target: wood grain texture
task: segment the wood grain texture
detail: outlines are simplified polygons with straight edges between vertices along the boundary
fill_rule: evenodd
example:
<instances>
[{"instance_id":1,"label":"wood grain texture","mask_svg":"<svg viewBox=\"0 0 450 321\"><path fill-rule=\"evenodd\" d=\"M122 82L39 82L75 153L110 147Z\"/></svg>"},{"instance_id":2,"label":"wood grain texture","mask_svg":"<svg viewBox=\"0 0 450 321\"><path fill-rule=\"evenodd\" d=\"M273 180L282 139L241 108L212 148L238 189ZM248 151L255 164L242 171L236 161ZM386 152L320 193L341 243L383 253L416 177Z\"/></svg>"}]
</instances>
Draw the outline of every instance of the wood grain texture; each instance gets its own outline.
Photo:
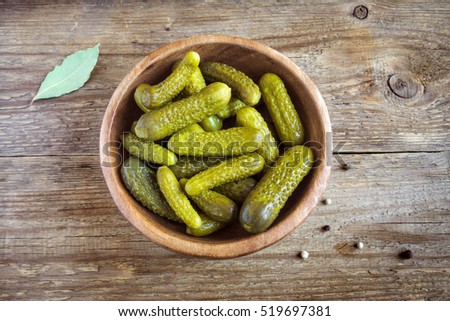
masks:
<instances>
[{"instance_id":1,"label":"wood grain texture","mask_svg":"<svg viewBox=\"0 0 450 321\"><path fill-rule=\"evenodd\" d=\"M354 2L273 1L212 3L153 1L122 4L118 1L61 2L25 1L1 1L0 6L0 272L0 300L102 300L202 299L423 300L449 300L450 232L449 164L450 48L450 4L440 1L409 2L374 1L365 4L369 11L366 20L353 17ZM101 121L107 104L115 88L130 69L148 53L171 41L203 34L229 34L257 40L278 50L290 58L310 76L324 96L332 121L335 155L331 179L325 195L333 201L330 205L319 205L305 223L276 245L246 257L222 261L191 258L167 251L147 240L121 216L109 195L99 167L98 144ZM45 75L67 55L101 42L99 62L85 88L63 97L29 104ZM417 88L416 95L408 99L401 98L389 89L389 79L394 75L412 82ZM410 248L415 256L410 260L400 260L397 253ZM341 170L336 160L353 164L352 170ZM311 254L307 261L296 256L303 249ZM352 245L360 239L366 245L362 251ZM320 230L325 223L331 226L329 233Z\"/></svg>"},{"instance_id":2,"label":"wood grain texture","mask_svg":"<svg viewBox=\"0 0 450 321\"><path fill-rule=\"evenodd\" d=\"M343 171L335 161L332 178L325 195L333 201L330 205L319 205L304 223L285 239L271 247L246 257L221 261L193 258L169 252L150 242L129 225L114 206L103 181L97 156L0 158L5 180L0 190L6 210L0 218L0 232L2 236L0 294L2 299L150 299L331 299L447 299L449 286L450 234L448 222L448 152L436 153L345 155L345 161L354 165L351 170ZM415 256L410 260L400 260L397 255L404 249L411 249ZM304 261L296 256L303 249L310 253L309 259ZM22 173L30 173L38 165L40 169L31 179ZM353 246L359 239L366 245L362 251ZM330 225L330 231L322 232L321 226Z\"/></svg>"},{"instance_id":3,"label":"wood grain texture","mask_svg":"<svg viewBox=\"0 0 450 321\"><path fill-rule=\"evenodd\" d=\"M172 3L146 3L121 4L100 2L81 5L21 4L8 3L0 4L2 44L0 51L0 78L10 86L0 88L0 126L9 128L0 143L0 151L9 155L22 155L28 152L35 155L76 153L84 152L95 153L99 132L98 120L115 88L131 67L150 52L171 41L206 33L230 34L260 41L278 50L293 60L316 82L329 108L332 117L335 145L344 144L342 151L430 151L448 149L449 135L448 115L450 59L448 54L450 40L447 25L450 7L440 2L391 5L387 2L378 2L369 6L369 17L362 21L352 16L353 5L337 3L280 3L262 2L257 5L250 3L207 4L201 3L183 5ZM36 103L31 107L27 107L46 73L66 56L82 47L88 47L95 43L101 43L101 53L98 65L84 90L60 99ZM423 88L423 92L410 99L401 99L391 92L388 85L389 76L396 73L412 74ZM44 16L47 23L39 25L35 20ZM38 126L44 118L51 126ZM83 122L79 122L79 112L84 112ZM64 144L68 138L73 144ZM36 36L30 37L30 29Z\"/></svg>"}]
</instances>

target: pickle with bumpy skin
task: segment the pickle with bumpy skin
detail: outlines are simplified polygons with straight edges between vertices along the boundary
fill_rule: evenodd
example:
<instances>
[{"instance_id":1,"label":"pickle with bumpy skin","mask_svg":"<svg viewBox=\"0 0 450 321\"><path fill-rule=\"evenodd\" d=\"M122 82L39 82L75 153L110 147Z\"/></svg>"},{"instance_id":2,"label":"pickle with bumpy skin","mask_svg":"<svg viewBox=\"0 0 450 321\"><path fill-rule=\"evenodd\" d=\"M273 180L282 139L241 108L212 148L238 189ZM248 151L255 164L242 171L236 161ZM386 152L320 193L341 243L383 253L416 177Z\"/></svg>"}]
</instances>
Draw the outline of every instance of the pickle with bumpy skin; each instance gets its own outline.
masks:
<instances>
[{"instance_id":1,"label":"pickle with bumpy skin","mask_svg":"<svg viewBox=\"0 0 450 321\"><path fill-rule=\"evenodd\" d=\"M249 106L253 106L257 104L261 97L261 93L259 87L254 83L252 79L242 72L226 64L218 62L206 62L200 64L199 67L206 80L213 81L219 81L225 83L232 88L234 96Z\"/></svg>"},{"instance_id":2,"label":"pickle with bumpy skin","mask_svg":"<svg viewBox=\"0 0 450 321\"><path fill-rule=\"evenodd\" d=\"M134 94L134 98L136 103L144 112L148 112L153 109L161 107L168 103L180 93L185 87L189 80L194 69L197 68L200 62L200 56L195 51L189 51L182 59L177 68L175 68L171 74L161 82L156 85L152 86L148 84L142 84L137 87Z\"/></svg>"},{"instance_id":3,"label":"pickle with bumpy skin","mask_svg":"<svg viewBox=\"0 0 450 321\"><path fill-rule=\"evenodd\" d=\"M208 117L216 114L229 102L231 95L231 89L225 84L216 82L209 85L196 94L169 104L157 110L152 110L141 116L135 128L136 135L141 138L153 141L159 140L177 132L187 126L200 121Z\"/></svg>"},{"instance_id":4,"label":"pickle with bumpy skin","mask_svg":"<svg viewBox=\"0 0 450 321\"><path fill-rule=\"evenodd\" d=\"M203 128L197 123L195 123L190 125L189 125L180 130L179 133L189 133L200 132L204 132Z\"/></svg>"},{"instance_id":5,"label":"pickle with bumpy skin","mask_svg":"<svg viewBox=\"0 0 450 321\"><path fill-rule=\"evenodd\" d=\"M287 150L283 156L279 157L274 167L270 168L250 193L241 208L239 218L241 224L247 232L258 233L265 231L269 227L278 216L288 199L302 180L310 171L314 161L311 149L301 145L297 145Z\"/></svg>"},{"instance_id":6,"label":"pickle with bumpy skin","mask_svg":"<svg viewBox=\"0 0 450 321\"><path fill-rule=\"evenodd\" d=\"M164 196L161 192L158 185L155 173L144 163L146 162L137 158L138 157L131 156L122 164L121 171L122 179L126 187L136 200L143 204L147 208L153 212L172 221L181 222L181 220L175 213L166 200Z\"/></svg>"},{"instance_id":7,"label":"pickle with bumpy skin","mask_svg":"<svg viewBox=\"0 0 450 321\"><path fill-rule=\"evenodd\" d=\"M267 124L262 116L255 108L251 107L246 107L239 110L236 115L237 124L241 126L254 128L258 129L264 133L264 142L258 150L265 160L267 167L271 167L278 157L279 153L277 142L271 133L269 129Z\"/></svg>"},{"instance_id":8,"label":"pickle with bumpy skin","mask_svg":"<svg viewBox=\"0 0 450 321\"><path fill-rule=\"evenodd\" d=\"M215 115L213 115L201 121L200 124L203 129L208 132L213 132L221 130L223 126L223 120L219 117Z\"/></svg>"},{"instance_id":9,"label":"pickle with bumpy skin","mask_svg":"<svg viewBox=\"0 0 450 321\"><path fill-rule=\"evenodd\" d=\"M229 225L229 223L227 222L222 222L214 220L205 215L200 213L199 215L200 215L202 222L201 226L197 228L193 228L188 226L186 228L186 233L193 236L200 237L209 235Z\"/></svg>"},{"instance_id":10,"label":"pickle with bumpy skin","mask_svg":"<svg viewBox=\"0 0 450 321\"><path fill-rule=\"evenodd\" d=\"M280 77L272 73L266 73L260 78L259 85L261 89L262 97L272 119L279 138L286 146L293 146L303 144L305 139L305 132L300 118L295 108L284 84Z\"/></svg>"},{"instance_id":11,"label":"pickle with bumpy skin","mask_svg":"<svg viewBox=\"0 0 450 321\"><path fill-rule=\"evenodd\" d=\"M218 116L223 119L228 118L235 115L237 111L245 107L247 107L247 105L240 100L236 98L232 97L229 102L217 115Z\"/></svg>"},{"instance_id":12,"label":"pickle with bumpy skin","mask_svg":"<svg viewBox=\"0 0 450 321\"><path fill-rule=\"evenodd\" d=\"M224 159L220 158L214 157L201 157L181 156L176 164L169 167L177 178L178 179L185 178L189 178L202 171L212 166L217 164Z\"/></svg>"},{"instance_id":13,"label":"pickle with bumpy skin","mask_svg":"<svg viewBox=\"0 0 450 321\"><path fill-rule=\"evenodd\" d=\"M218 163L223 159L215 157L193 157L185 156L180 158L179 158L177 163L169 167L176 177L178 179L185 178L189 178L193 176L199 172L209 167ZM195 123L186 127L179 132L184 134L198 132L205 132L199 124Z\"/></svg>"},{"instance_id":14,"label":"pickle with bumpy skin","mask_svg":"<svg viewBox=\"0 0 450 321\"><path fill-rule=\"evenodd\" d=\"M153 163L158 164L170 166L176 164L178 160L177 156L174 153L167 149L154 142L142 140L132 133L125 133L122 138L122 141L125 148L130 154L135 156L139 158Z\"/></svg>"},{"instance_id":15,"label":"pickle with bumpy skin","mask_svg":"<svg viewBox=\"0 0 450 321\"><path fill-rule=\"evenodd\" d=\"M222 222L229 222L236 218L239 210L238 206L235 202L224 195L212 190L206 190L195 196L187 195L198 207L205 214L214 220ZM184 178L179 181L181 187L184 189L187 179Z\"/></svg>"},{"instance_id":16,"label":"pickle with bumpy skin","mask_svg":"<svg viewBox=\"0 0 450 321\"><path fill-rule=\"evenodd\" d=\"M168 142L168 149L179 155L220 157L225 156L236 156L252 152L260 148L264 140L264 136L261 131L253 128L243 127L235 127L215 132L180 132L172 136Z\"/></svg>"},{"instance_id":17,"label":"pickle with bumpy skin","mask_svg":"<svg viewBox=\"0 0 450 321\"><path fill-rule=\"evenodd\" d=\"M200 227L202 223L202 220L196 210L194 209L186 195L184 193L178 181L175 176L168 167L164 166L158 167L157 174L156 174L158 185L160 189L166 200L174 211L177 216L188 226L195 229Z\"/></svg>"},{"instance_id":18,"label":"pickle with bumpy skin","mask_svg":"<svg viewBox=\"0 0 450 321\"><path fill-rule=\"evenodd\" d=\"M251 191L257 184L257 180L251 177L249 177L244 179L223 184L218 186L213 189L223 195L224 195L240 205L244 202L246 198Z\"/></svg>"},{"instance_id":19,"label":"pickle with bumpy skin","mask_svg":"<svg viewBox=\"0 0 450 321\"><path fill-rule=\"evenodd\" d=\"M206 87L206 83L201 71L198 67L194 67L191 73L184 89L183 88L183 93L185 96L189 96L198 92L205 87ZM174 71L180 66L181 60L176 62L173 66L172 70Z\"/></svg>"},{"instance_id":20,"label":"pickle with bumpy skin","mask_svg":"<svg viewBox=\"0 0 450 321\"><path fill-rule=\"evenodd\" d=\"M208 190L220 185L252 176L260 172L264 166L264 160L261 155L254 153L244 155L228 159L197 174L188 180L185 186L186 193L190 195L198 195L203 191Z\"/></svg>"},{"instance_id":21,"label":"pickle with bumpy skin","mask_svg":"<svg viewBox=\"0 0 450 321\"><path fill-rule=\"evenodd\" d=\"M206 83L200 70L197 66L193 71L183 91L184 96L189 96L194 94L206 87ZM219 131L222 127L222 119L215 115L213 115L201 121L200 124L204 130L209 131ZM177 68L181 61L177 61L174 65L173 69Z\"/></svg>"}]
</instances>

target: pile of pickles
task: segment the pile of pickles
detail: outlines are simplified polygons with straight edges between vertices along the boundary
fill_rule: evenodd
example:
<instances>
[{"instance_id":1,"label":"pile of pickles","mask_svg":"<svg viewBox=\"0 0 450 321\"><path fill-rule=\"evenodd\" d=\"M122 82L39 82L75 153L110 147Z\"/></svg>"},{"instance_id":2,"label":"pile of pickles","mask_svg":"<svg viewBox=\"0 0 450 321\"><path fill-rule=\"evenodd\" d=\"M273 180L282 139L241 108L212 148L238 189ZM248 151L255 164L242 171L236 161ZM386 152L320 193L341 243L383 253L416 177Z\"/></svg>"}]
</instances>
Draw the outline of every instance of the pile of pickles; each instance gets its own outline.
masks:
<instances>
[{"instance_id":1,"label":"pile of pickles","mask_svg":"<svg viewBox=\"0 0 450 321\"><path fill-rule=\"evenodd\" d=\"M281 78L273 73L266 73L256 83L244 73L229 65L219 62L201 62L198 52L190 51L174 64L170 75L158 84L139 84L134 93L134 100L144 114L132 124L130 131L123 134L122 143L130 156L122 164L121 173L124 184L136 200L156 214L186 226L186 233L193 236L206 236L237 221L249 233L260 233L266 231L273 223L291 195L305 176L309 173L314 161L312 150L304 145L305 137L303 125ZM276 132L272 132L257 108L264 103ZM280 155L280 145L285 151ZM224 123L232 124L224 127Z\"/></svg>"}]
</instances>

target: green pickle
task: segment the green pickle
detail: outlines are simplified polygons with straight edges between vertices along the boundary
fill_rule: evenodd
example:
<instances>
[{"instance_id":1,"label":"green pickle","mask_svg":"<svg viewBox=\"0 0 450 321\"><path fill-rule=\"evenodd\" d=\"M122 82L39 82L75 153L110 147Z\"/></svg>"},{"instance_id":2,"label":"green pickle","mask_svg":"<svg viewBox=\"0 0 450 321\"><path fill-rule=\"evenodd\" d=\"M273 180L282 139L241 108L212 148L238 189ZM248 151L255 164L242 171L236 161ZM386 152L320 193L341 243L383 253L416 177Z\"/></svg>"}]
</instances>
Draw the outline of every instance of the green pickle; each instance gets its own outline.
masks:
<instances>
[{"instance_id":1,"label":"green pickle","mask_svg":"<svg viewBox=\"0 0 450 321\"><path fill-rule=\"evenodd\" d=\"M227 85L217 82L209 85L196 94L172 103L168 104L160 109L152 110L141 116L135 128L136 135L141 138L153 141L162 139L177 132L187 126L199 122L208 117L217 114L229 101L231 97L231 90Z\"/></svg>"},{"instance_id":2,"label":"green pickle","mask_svg":"<svg viewBox=\"0 0 450 321\"><path fill-rule=\"evenodd\" d=\"M264 166L264 160L261 155L254 153L244 155L228 159L201 172L195 175L188 180L185 186L186 193L192 196L197 195L206 190L212 189L217 186L230 182L243 179L244 178L252 176L260 172Z\"/></svg>"},{"instance_id":3,"label":"green pickle","mask_svg":"<svg viewBox=\"0 0 450 321\"><path fill-rule=\"evenodd\" d=\"M137 137L137 136L132 133L125 133L122 138L122 141L125 148L130 154L135 156L141 159L157 164L170 166L176 164L178 160L177 156L172 152L156 143L150 141L146 141Z\"/></svg>"},{"instance_id":4,"label":"green pickle","mask_svg":"<svg viewBox=\"0 0 450 321\"><path fill-rule=\"evenodd\" d=\"M255 186L257 184L257 180L252 177L249 177L244 179L223 184L218 186L214 188L214 190L224 195L240 205L242 205L248 195Z\"/></svg>"},{"instance_id":5,"label":"green pickle","mask_svg":"<svg viewBox=\"0 0 450 321\"><path fill-rule=\"evenodd\" d=\"M158 168L156 176L158 185L162 193L172 209L179 218L188 226L195 229L201 227L202 220L196 210L194 209L186 195L184 193L178 181L175 176L168 167L162 166Z\"/></svg>"},{"instance_id":6,"label":"green pickle","mask_svg":"<svg viewBox=\"0 0 450 321\"><path fill-rule=\"evenodd\" d=\"M186 233L193 236L200 237L206 236L211 234L229 225L229 223L227 222L222 222L214 220L205 215L200 213L199 215L200 215L202 222L201 226L197 228L193 228L188 226L186 228Z\"/></svg>"},{"instance_id":7,"label":"green pickle","mask_svg":"<svg viewBox=\"0 0 450 321\"><path fill-rule=\"evenodd\" d=\"M133 121L133 122L130 127L130 132L134 134L135 134L135 128L137 124L137 121Z\"/></svg>"},{"instance_id":8,"label":"green pickle","mask_svg":"<svg viewBox=\"0 0 450 321\"><path fill-rule=\"evenodd\" d=\"M242 72L226 64L218 62L203 62L199 67L205 79L212 81L219 81L225 83L231 87L233 91L233 95L249 106L253 106L257 104L261 97L261 93L259 87L254 83L252 79Z\"/></svg>"},{"instance_id":9,"label":"green pickle","mask_svg":"<svg viewBox=\"0 0 450 321\"><path fill-rule=\"evenodd\" d=\"M215 191L211 190L206 190L195 196L187 195L198 207L205 214L214 220L222 222L229 222L236 218L238 213L239 209L236 203L227 197ZM179 181L182 188L184 188L188 180L184 178Z\"/></svg>"},{"instance_id":10,"label":"green pickle","mask_svg":"<svg viewBox=\"0 0 450 321\"><path fill-rule=\"evenodd\" d=\"M212 157L201 157L181 156L176 164L169 167L177 178L178 179L185 178L189 178L202 171L214 165L223 160L222 158Z\"/></svg>"},{"instance_id":11,"label":"green pickle","mask_svg":"<svg viewBox=\"0 0 450 321\"><path fill-rule=\"evenodd\" d=\"M184 57L179 64L168 77L156 85L152 86L148 84L142 84L137 87L134 94L134 98L136 103L144 112L148 112L153 109L159 108L165 105L174 99L186 86L193 72L198 66L200 62L200 56L195 51L189 51Z\"/></svg>"},{"instance_id":12,"label":"green pickle","mask_svg":"<svg viewBox=\"0 0 450 321\"><path fill-rule=\"evenodd\" d=\"M311 149L302 145L305 140L305 131L300 118L281 78L273 73L265 73L257 84L243 72L229 65L219 62L200 62L200 55L194 51L189 51L173 65L171 74L155 86L145 83L138 85L134 93L135 102L144 113L138 120L133 122L129 132L123 134L121 142L130 155L121 166L122 180L133 197L152 212L170 220L186 224L186 234L198 237L207 236L231 224L238 219L243 228L250 233L260 233L266 231L278 217L289 198L313 166L314 157ZM271 118L270 129L264 118L269 119L267 113L263 115L254 108L262 99ZM289 148L280 156L276 137ZM229 128L230 121L225 119L236 115L236 127ZM160 166L156 172L149 168L146 161ZM164 138L168 139L167 148L158 143ZM253 176L262 178L258 182Z\"/></svg>"},{"instance_id":13,"label":"green pickle","mask_svg":"<svg viewBox=\"0 0 450 321\"><path fill-rule=\"evenodd\" d=\"M200 124L203 129L208 132L215 132L221 130L223 126L223 119L215 115L213 115L201 121Z\"/></svg>"},{"instance_id":14,"label":"green pickle","mask_svg":"<svg viewBox=\"0 0 450 321\"><path fill-rule=\"evenodd\" d=\"M262 97L272 119L279 138L286 146L292 146L304 144L305 139L305 132L300 118L283 82L276 74L270 73L266 73L260 78L259 85L261 89Z\"/></svg>"},{"instance_id":15,"label":"green pickle","mask_svg":"<svg viewBox=\"0 0 450 321\"><path fill-rule=\"evenodd\" d=\"M213 157L197 157L183 156L179 158L177 163L169 167L176 177L178 179L185 178L189 178L209 167L216 164L222 160L221 158ZM197 132L205 132L199 124L195 123L186 127L179 132L185 134Z\"/></svg>"},{"instance_id":16,"label":"green pickle","mask_svg":"<svg viewBox=\"0 0 450 321\"><path fill-rule=\"evenodd\" d=\"M183 94L186 96L189 96L193 94L198 92L205 87L206 87L206 83L201 71L198 67L194 67L183 90ZM178 60L173 66L172 71L175 71L180 65L182 60Z\"/></svg>"},{"instance_id":17,"label":"green pickle","mask_svg":"<svg viewBox=\"0 0 450 321\"><path fill-rule=\"evenodd\" d=\"M198 156L220 157L227 156L237 156L255 151L260 148L264 140L264 136L261 131L253 128L241 127L236 127L214 132L180 132L172 136L168 142L168 149L179 155Z\"/></svg>"},{"instance_id":18,"label":"green pickle","mask_svg":"<svg viewBox=\"0 0 450 321\"><path fill-rule=\"evenodd\" d=\"M258 150L265 160L266 166L269 167L275 162L279 155L278 145L277 142L271 133L266 122L259 112L253 107L246 107L239 110L236 115L237 124L241 126L254 128L260 130L264 135L264 142Z\"/></svg>"},{"instance_id":19,"label":"green pickle","mask_svg":"<svg viewBox=\"0 0 450 321\"><path fill-rule=\"evenodd\" d=\"M218 116L223 119L228 118L235 115L237 111L245 107L247 107L247 105L240 100L236 98L232 97L229 102L217 115Z\"/></svg>"},{"instance_id":20,"label":"green pickle","mask_svg":"<svg viewBox=\"0 0 450 321\"><path fill-rule=\"evenodd\" d=\"M189 125L180 130L178 133L189 133L200 132L204 132L204 130L198 123L194 123L194 124Z\"/></svg>"},{"instance_id":21,"label":"green pickle","mask_svg":"<svg viewBox=\"0 0 450 321\"><path fill-rule=\"evenodd\" d=\"M307 147L301 145L297 145L287 150L283 156L279 157L274 167L270 168L250 193L241 208L239 216L240 223L248 232L255 233L259 233L264 231L269 227L278 216L288 199L302 180L311 170L314 160L312 151Z\"/></svg>"},{"instance_id":22,"label":"green pickle","mask_svg":"<svg viewBox=\"0 0 450 321\"><path fill-rule=\"evenodd\" d=\"M197 93L205 87L206 87L206 83L200 69L197 66L193 71L187 84L182 93L186 96L190 96ZM219 131L222 127L222 119L215 115L213 115L201 121L200 124L205 131ZM174 69L178 67L181 62L182 61L178 61L178 62L174 64Z\"/></svg>"},{"instance_id":23,"label":"green pickle","mask_svg":"<svg viewBox=\"0 0 450 321\"><path fill-rule=\"evenodd\" d=\"M121 171L122 179L126 187L136 200L143 204L146 207L153 212L172 221L181 222L181 220L175 213L166 200L164 196L161 192L158 185L155 173L144 163L146 162L137 158L138 157L131 156L122 164Z\"/></svg>"}]
</instances>

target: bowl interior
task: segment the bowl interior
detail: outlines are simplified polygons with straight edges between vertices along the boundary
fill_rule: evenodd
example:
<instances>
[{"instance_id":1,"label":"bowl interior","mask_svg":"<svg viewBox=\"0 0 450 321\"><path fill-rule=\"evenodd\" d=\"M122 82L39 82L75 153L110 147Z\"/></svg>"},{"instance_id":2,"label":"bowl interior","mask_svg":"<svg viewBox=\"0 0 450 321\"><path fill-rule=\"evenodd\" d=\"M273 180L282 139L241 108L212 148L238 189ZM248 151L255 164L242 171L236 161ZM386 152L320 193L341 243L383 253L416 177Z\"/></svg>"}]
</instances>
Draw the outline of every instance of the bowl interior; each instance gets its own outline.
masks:
<instances>
[{"instance_id":1,"label":"bowl interior","mask_svg":"<svg viewBox=\"0 0 450 321\"><path fill-rule=\"evenodd\" d=\"M188 254L218 258L239 256L257 251L277 241L288 234L304 220L316 205L320 196L324 190L331 169L327 165L327 138L331 138L331 127L326 107L320 94L314 84L295 64L275 50L259 43L240 38L224 36L204 36L177 41L154 51L135 66L119 85L109 103L102 126L100 143L102 167L107 184L116 203L122 213L136 228L153 241L169 249ZM190 50L198 52L202 61L218 61L231 65L245 73L257 82L264 73L271 72L278 74L282 78L303 122L308 143L312 147L316 158L316 165L295 191L273 225L264 233L253 235L248 233L237 223L213 234L202 238L192 237L185 233L185 227L162 218L146 209L128 193L120 177L120 162L126 156L119 144L122 133L129 130L132 122L138 119L142 113L134 101L133 94L136 87L142 83L156 84L167 76L171 71L172 65ZM264 113L264 105L256 108Z\"/></svg>"}]
</instances>

